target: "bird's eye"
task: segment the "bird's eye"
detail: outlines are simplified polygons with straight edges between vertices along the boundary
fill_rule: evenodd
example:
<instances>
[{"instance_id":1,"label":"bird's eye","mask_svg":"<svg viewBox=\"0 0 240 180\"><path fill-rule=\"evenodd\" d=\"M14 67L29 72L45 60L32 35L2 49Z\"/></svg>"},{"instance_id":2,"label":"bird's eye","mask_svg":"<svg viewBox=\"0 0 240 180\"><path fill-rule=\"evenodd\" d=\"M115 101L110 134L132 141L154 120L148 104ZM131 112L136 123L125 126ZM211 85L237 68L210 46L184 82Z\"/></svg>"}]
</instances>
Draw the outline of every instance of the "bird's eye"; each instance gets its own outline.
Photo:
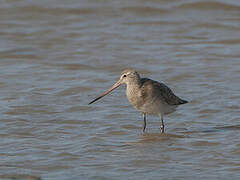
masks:
<instances>
[{"instance_id":1,"label":"bird's eye","mask_svg":"<svg viewBox=\"0 0 240 180\"><path fill-rule=\"evenodd\" d=\"M127 75L123 75L124 79L126 76Z\"/></svg>"}]
</instances>

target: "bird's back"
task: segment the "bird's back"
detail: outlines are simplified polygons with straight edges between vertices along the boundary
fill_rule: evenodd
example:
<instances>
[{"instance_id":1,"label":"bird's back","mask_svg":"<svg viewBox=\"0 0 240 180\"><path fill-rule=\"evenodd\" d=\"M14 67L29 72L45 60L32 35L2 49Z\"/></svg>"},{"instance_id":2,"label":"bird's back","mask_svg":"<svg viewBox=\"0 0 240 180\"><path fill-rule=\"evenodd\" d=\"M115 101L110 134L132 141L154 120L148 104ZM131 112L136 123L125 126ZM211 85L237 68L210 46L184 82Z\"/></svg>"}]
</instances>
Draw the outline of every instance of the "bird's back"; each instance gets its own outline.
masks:
<instances>
[{"instance_id":1,"label":"bird's back","mask_svg":"<svg viewBox=\"0 0 240 180\"><path fill-rule=\"evenodd\" d=\"M164 84L147 78L141 78L141 87L140 85L141 90L141 94L144 99L157 99L163 101L163 103L167 103L169 105L179 105L187 103L187 101L182 99L178 97L173 93L171 89Z\"/></svg>"}]
</instances>

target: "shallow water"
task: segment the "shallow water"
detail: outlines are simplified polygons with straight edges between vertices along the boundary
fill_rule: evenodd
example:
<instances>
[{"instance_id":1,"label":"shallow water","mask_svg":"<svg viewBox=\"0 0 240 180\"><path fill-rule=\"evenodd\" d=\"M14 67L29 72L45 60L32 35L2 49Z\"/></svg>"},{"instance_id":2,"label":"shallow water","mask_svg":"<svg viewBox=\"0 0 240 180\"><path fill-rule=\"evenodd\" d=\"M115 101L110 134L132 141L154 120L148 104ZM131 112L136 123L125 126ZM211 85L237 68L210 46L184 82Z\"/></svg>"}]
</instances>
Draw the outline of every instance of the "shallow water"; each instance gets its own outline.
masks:
<instances>
[{"instance_id":1,"label":"shallow water","mask_svg":"<svg viewBox=\"0 0 240 180\"><path fill-rule=\"evenodd\" d=\"M45 180L51 179L66 180L91 179L216 179L238 179L240 175L240 144L239 140L240 124L239 112L240 68L240 3L236 1L211 1L177 0L171 1L141 0L125 1L103 0L83 1L43 0L39 1L21 0L17 1L5 0L0 7L0 153L0 179L25 179L29 175L38 176ZM159 134L159 117L147 116L148 123L145 135L141 132L142 120L141 114L130 106L125 96L125 88L121 87L94 104L86 105L117 81L122 70L129 67L137 69L141 75L166 83L180 97L189 101L189 103L179 107L177 112L165 117L166 134Z\"/></svg>"}]
</instances>

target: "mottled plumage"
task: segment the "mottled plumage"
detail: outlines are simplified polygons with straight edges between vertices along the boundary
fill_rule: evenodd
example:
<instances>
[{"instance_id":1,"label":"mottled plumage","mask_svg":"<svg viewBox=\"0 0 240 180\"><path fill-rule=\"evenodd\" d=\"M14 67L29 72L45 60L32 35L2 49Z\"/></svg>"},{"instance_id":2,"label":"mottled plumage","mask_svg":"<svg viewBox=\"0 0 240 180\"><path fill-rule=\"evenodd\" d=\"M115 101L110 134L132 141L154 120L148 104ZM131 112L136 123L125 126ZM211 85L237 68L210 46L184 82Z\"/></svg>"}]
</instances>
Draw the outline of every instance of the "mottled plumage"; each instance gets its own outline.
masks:
<instances>
[{"instance_id":1,"label":"mottled plumage","mask_svg":"<svg viewBox=\"0 0 240 180\"><path fill-rule=\"evenodd\" d=\"M178 105L187 103L187 101L181 99L174 94L171 89L164 84L147 78L142 78L141 81L141 90L142 88L145 93L144 87L145 89L148 85L152 91L152 95L157 94L163 98L163 101L167 102L167 104L172 105Z\"/></svg>"},{"instance_id":2,"label":"mottled plumage","mask_svg":"<svg viewBox=\"0 0 240 180\"><path fill-rule=\"evenodd\" d=\"M94 102L106 95L116 88L125 83L127 85L126 92L127 97L131 105L135 107L138 110L143 113L144 124L143 125L143 131L145 131L146 125L146 114L158 115L161 119L162 124L161 125L161 132L164 132L163 115L171 113L175 111L178 105L187 103L187 101L181 99L174 94L171 89L164 84L147 78L141 78L139 74L135 70L127 69L122 74L118 82L112 86L109 90L88 104L90 104Z\"/></svg>"}]
</instances>

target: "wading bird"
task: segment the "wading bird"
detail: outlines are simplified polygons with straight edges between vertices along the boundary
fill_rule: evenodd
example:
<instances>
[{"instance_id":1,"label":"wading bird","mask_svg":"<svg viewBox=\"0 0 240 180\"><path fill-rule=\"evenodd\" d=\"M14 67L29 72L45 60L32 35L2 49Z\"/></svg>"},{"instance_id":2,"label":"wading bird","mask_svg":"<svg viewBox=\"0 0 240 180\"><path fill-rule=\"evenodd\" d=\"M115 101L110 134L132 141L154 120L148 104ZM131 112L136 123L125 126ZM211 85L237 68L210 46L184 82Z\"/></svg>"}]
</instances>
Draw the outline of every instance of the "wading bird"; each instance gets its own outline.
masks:
<instances>
[{"instance_id":1,"label":"wading bird","mask_svg":"<svg viewBox=\"0 0 240 180\"><path fill-rule=\"evenodd\" d=\"M132 106L142 113L143 117L143 132L145 132L146 126L146 114L154 115L158 115L160 117L161 123L160 129L163 134L164 128L163 116L172 112L176 111L177 106L183 104L187 103L187 101L182 99L178 97L173 93L171 89L164 84L147 78L141 78L139 74L135 70L131 69L126 69L128 70L123 71L121 76L119 80L109 89L104 93L89 103L91 104L103 97L118 87L122 84L126 84L126 94L129 101Z\"/></svg>"}]
</instances>

